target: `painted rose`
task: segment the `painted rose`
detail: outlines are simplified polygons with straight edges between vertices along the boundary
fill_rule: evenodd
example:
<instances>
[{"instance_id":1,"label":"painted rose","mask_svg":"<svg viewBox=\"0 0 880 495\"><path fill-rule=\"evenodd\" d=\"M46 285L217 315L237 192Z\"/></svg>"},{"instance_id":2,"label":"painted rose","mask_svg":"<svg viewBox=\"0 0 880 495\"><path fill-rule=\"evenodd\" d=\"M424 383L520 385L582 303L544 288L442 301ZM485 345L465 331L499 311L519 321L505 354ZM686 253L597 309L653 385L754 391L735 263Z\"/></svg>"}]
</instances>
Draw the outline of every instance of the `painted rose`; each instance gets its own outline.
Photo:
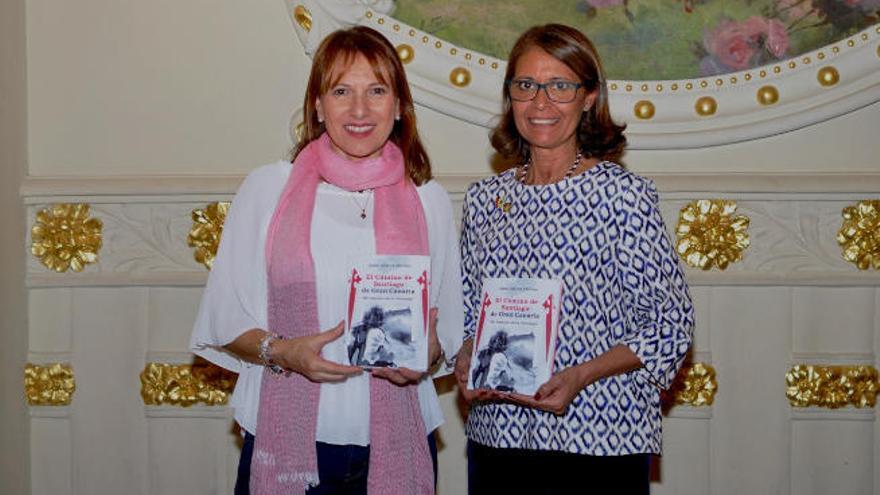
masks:
<instances>
[{"instance_id":1,"label":"painted rose","mask_svg":"<svg viewBox=\"0 0 880 495\"><path fill-rule=\"evenodd\" d=\"M767 49L772 55L778 59L784 57L789 47L789 39L786 27L782 22L777 19L771 19L767 21L767 28L765 41L765 45Z\"/></svg>"},{"instance_id":2,"label":"painted rose","mask_svg":"<svg viewBox=\"0 0 880 495\"><path fill-rule=\"evenodd\" d=\"M724 66L735 71L749 68L752 57L757 53L760 48L755 37L754 26L748 22L739 22L728 20L724 20L713 30L704 35L704 46L708 54Z\"/></svg>"},{"instance_id":3,"label":"painted rose","mask_svg":"<svg viewBox=\"0 0 880 495\"><path fill-rule=\"evenodd\" d=\"M764 62L768 55L776 59L784 58L789 46L789 38L784 24L777 19L769 19L758 16L753 16L743 21L724 20L714 29L704 35L704 47L708 55L709 60L704 59L700 64L704 75L743 70Z\"/></svg>"}]
</instances>

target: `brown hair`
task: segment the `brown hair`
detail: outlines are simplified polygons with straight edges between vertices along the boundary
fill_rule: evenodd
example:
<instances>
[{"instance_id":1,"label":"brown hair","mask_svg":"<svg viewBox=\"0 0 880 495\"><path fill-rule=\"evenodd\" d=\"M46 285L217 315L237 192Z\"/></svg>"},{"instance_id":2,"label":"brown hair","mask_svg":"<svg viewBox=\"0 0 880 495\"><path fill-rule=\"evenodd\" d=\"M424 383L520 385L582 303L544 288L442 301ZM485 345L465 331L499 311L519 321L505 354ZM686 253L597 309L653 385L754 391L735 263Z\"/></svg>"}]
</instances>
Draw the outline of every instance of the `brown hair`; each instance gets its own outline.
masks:
<instances>
[{"instance_id":1,"label":"brown hair","mask_svg":"<svg viewBox=\"0 0 880 495\"><path fill-rule=\"evenodd\" d=\"M359 55L363 56L373 68L375 77L390 87L399 102L400 119L395 122L389 139L402 150L407 174L416 185L420 185L432 179L430 161L418 135L414 106L404 69L394 48L386 38L373 29L363 26L356 26L351 28L333 32L323 40L315 53L304 99L304 118L302 134L292 155L293 160L311 142L325 132L325 125L319 121L315 102L337 82L342 74L334 74L334 68L340 67L340 73Z\"/></svg>"},{"instance_id":2,"label":"brown hair","mask_svg":"<svg viewBox=\"0 0 880 495\"><path fill-rule=\"evenodd\" d=\"M548 24L531 28L519 37L510 53L504 81L509 81L514 77L518 60L529 48L538 47L565 64L577 74L588 92L597 91L595 103L582 115L577 131L577 145L583 155L619 163L627 142L623 132L627 125L617 125L610 116L606 80L597 51L587 37L576 29L560 24ZM490 139L494 148L505 157L515 157L523 162L529 159L530 151L529 145L518 131L514 120L508 83L503 87L503 112L500 122L491 132Z\"/></svg>"}]
</instances>

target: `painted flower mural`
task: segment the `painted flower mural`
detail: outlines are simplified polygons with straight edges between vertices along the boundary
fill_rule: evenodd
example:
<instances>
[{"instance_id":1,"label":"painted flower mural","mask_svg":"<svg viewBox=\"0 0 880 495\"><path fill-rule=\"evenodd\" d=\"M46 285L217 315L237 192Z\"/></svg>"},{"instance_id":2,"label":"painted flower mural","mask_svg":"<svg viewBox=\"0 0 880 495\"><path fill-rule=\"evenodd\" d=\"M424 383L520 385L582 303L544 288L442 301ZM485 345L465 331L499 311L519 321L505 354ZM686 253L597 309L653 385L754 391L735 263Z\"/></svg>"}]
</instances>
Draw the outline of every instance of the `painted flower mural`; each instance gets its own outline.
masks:
<instances>
[{"instance_id":1,"label":"painted flower mural","mask_svg":"<svg viewBox=\"0 0 880 495\"><path fill-rule=\"evenodd\" d=\"M743 21L723 20L713 29L704 35L703 46L705 53L700 62L700 76L712 75L744 70L785 58L789 45L789 40L785 25L779 19L770 19L759 16L753 16Z\"/></svg>"},{"instance_id":2,"label":"painted flower mural","mask_svg":"<svg viewBox=\"0 0 880 495\"><path fill-rule=\"evenodd\" d=\"M466 48L505 59L517 36L530 26L551 22L560 22L579 28L593 40L603 57L603 61L611 78L632 80L693 78L745 70L791 58L843 39L880 21L880 0L563 0L552 2L541 0L396 0L393 15L406 23Z\"/></svg>"}]
</instances>

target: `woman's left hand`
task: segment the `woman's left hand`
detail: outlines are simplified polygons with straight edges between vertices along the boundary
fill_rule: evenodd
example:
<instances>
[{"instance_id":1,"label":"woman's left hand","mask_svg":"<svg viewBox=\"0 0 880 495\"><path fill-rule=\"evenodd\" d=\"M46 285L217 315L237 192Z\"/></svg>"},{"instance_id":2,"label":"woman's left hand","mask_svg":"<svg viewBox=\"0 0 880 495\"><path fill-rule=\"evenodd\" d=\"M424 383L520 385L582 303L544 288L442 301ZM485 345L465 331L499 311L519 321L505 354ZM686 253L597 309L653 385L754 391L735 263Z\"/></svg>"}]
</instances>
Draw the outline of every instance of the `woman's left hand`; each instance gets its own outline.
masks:
<instances>
[{"instance_id":1,"label":"woman's left hand","mask_svg":"<svg viewBox=\"0 0 880 495\"><path fill-rule=\"evenodd\" d=\"M429 374L429 371L417 371L407 368L374 368L370 371L373 377L385 379L399 386L405 386L418 383ZM441 347L437 335L436 328L438 313L438 309L435 307L430 310L429 317L428 369L432 368L441 355Z\"/></svg>"},{"instance_id":2,"label":"woman's left hand","mask_svg":"<svg viewBox=\"0 0 880 495\"><path fill-rule=\"evenodd\" d=\"M550 380L541 386L533 396L514 393L505 394L504 399L515 404L551 412L557 415L563 415L576 396L588 384L582 365L567 368L553 375Z\"/></svg>"}]
</instances>

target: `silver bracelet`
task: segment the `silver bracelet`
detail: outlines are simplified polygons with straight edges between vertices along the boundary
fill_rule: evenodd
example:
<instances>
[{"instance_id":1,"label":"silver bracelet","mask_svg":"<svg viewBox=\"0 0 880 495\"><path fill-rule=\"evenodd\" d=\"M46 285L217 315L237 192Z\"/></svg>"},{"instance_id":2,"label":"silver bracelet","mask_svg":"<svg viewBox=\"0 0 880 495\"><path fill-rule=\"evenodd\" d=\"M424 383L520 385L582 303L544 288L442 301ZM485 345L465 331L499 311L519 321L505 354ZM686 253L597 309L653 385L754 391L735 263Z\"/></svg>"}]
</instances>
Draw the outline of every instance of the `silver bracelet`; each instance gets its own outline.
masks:
<instances>
[{"instance_id":1,"label":"silver bracelet","mask_svg":"<svg viewBox=\"0 0 880 495\"><path fill-rule=\"evenodd\" d=\"M275 363L273 363L269 354L270 350L270 346L273 341L284 339L280 335L272 333L267 333L261 340L259 346L259 358L262 364L269 369L272 373L281 374L285 372L284 368Z\"/></svg>"}]
</instances>

